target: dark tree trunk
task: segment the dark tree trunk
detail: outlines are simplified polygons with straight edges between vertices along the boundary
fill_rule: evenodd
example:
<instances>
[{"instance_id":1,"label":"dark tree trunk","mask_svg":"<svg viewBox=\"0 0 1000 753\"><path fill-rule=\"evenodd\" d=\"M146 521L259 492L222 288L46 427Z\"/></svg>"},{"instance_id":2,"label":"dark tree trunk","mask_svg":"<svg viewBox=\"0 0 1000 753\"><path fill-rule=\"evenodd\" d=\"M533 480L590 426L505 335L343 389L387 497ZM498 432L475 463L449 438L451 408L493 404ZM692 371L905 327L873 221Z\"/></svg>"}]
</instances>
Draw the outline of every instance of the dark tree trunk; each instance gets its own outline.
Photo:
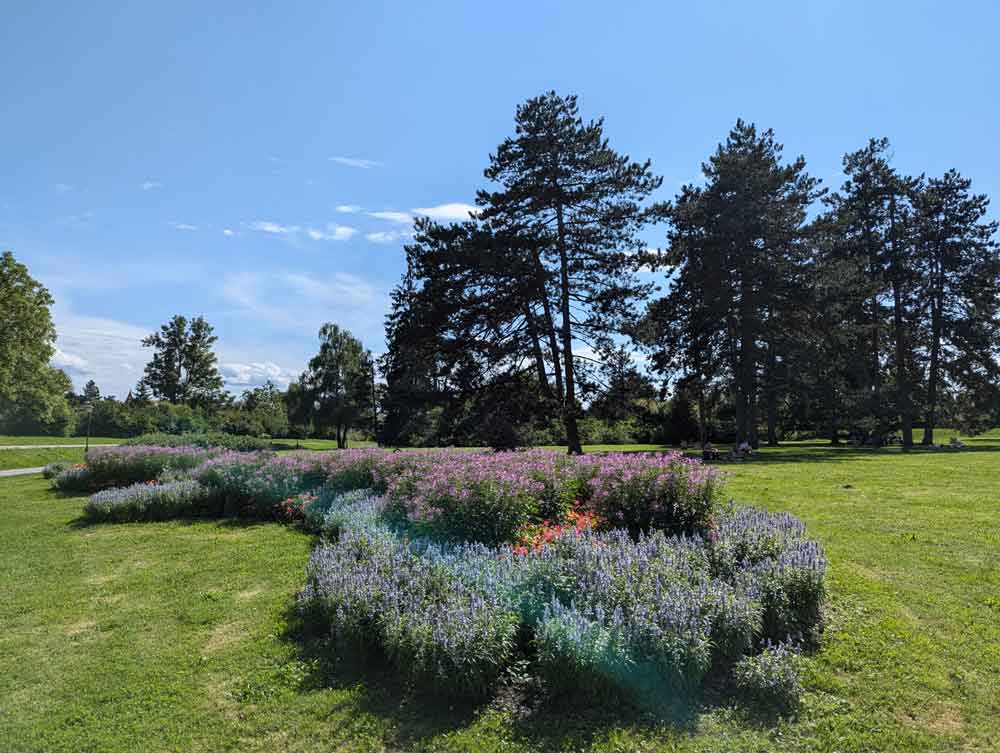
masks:
<instances>
[{"instance_id":1,"label":"dark tree trunk","mask_svg":"<svg viewBox=\"0 0 1000 753\"><path fill-rule=\"evenodd\" d=\"M777 400L776 351L773 342L768 342L766 393L767 443L771 446L778 446L777 429Z\"/></svg>"},{"instance_id":2,"label":"dark tree trunk","mask_svg":"<svg viewBox=\"0 0 1000 753\"><path fill-rule=\"evenodd\" d=\"M936 295L931 304L932 314L932 338L929 363L927 389L927 402L925 422L922 444L927 445L932 445L936 419L936 413L940 375L940 344L942 332L942 325L941 302Z\"/></svg>"},{"instance_id":3,"label":"dark tree trunk","mask_svg":"<svg viewBox=\"0 0 1000 753\"><path fill-rule=\"evenodd\" d=\"M568 256L566 246L562 206L556 206L560 262L560 280L562 331L565 386L565 397L563 415L567 439L567 449L569 454L578 455L583 453L577 423L577 404L575 394L575 380L572 347L572 338L570 301Z\"/></svg>"},{"instance_id":4,"label":"dark tree trunk","mask_svg":"<svg viewBox=\"0 0 1000 753\"><path fill-rule=\"evenodd\" d=\"M901 293L898 282L894 281L893 285L895 342L898 401L902 432L902 443L904 447L913 447L913 420L907 364L905 332L905 327L902 310Z\"/></svg>"},{"instance_id":5,"label":"dark tree trunk","mask_svg":"<svg viewBox=\"0 0 1000 753\"><path fill-rule=\"evenodd\" d=\"M561 406L565 402L565 396L562 369L560 361L560 351L550 302L546 290L543 267L537 253L534 256L537 294L543 306L544 324L553 367L556 395Z\"/></svg>"},{"instance_id":6,"label":"dark tree trunk","mask_svg":"<svg viewBox=\"0 0 1000 753\"><path fill-rule=\"evenodd\" d=\"M893 279L892 283L893 301L893 317L896 363L897 403L900 414L903 446L908 448L913 446L913 423L911 391L909 379L905 321L903 311L901 283L902 266L899 257L898 240L896 236L896 204L895 195L892 195L890 205L890 234L892 249Z\"/></svg>"},{"instance_id":7,"label":"dark tree trunk","mask_svg":"<svg viewBox=\"0 0 1000 753\"><path fill-rule=\"evenodd\" d=\"M532 346L532 350L535 361L539 385L542 395L546 398L551 398L552 394L551 385L549 384L544 355L538 333L534 314L528 305L525 305L525 315Z\"/></svg>"}]
</instances>

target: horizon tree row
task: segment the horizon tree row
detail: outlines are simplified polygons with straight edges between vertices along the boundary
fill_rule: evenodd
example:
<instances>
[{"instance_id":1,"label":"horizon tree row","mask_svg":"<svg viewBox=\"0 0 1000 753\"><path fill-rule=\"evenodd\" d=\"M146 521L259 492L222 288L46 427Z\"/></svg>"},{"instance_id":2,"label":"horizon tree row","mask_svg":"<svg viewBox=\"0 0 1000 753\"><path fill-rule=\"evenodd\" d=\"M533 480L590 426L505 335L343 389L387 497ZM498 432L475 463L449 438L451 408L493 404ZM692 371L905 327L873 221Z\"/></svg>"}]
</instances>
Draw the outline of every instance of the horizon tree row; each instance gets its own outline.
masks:
<instances>
[{"instance_id":1,"label":"horizon tree row","mask_svg":"<svg viewBox=\"0 0 1000 753\"><path fill-rule=\"evenodd\" d=\"M661 183L648 162L636 162L610 148L601 119L583 122L575 97L548 92L517 107L514 133L490 155L474 218L446 226L421 218L406 252L406 271L392 295L381 367L386 381L381 439L393 445L427 433L430 422L443 440L476 431L496 447L523 444L527 429L559 420L569 453L581 452L579 422L595 402L614 392L629 361L626 340L647 353L652 370L678 399L694 403L699 440L714 432L757 446L762 432L770 444L789 432L822 434L836 443L847 433L877 440L898 429L903 445L912 446L914 426L923 425L923 443L931 444L942 414L972 432L997 421L1000 410L1000 257L986 197L971 192L971 181L952 169L939 178L902 175L893 168L888 139L875 139L843 159L845 182L830 193L808 174L803 156L786 163L772 131L740 121L702 166L703 185L685 185L671 202L651 199ZM642 233L662 222L666 227L664 252L647 249ZM650 394L641 377L622 404L638 405ZM666 292L659 296L653 272L664 272Z\"/></svg>"}]
</instances>

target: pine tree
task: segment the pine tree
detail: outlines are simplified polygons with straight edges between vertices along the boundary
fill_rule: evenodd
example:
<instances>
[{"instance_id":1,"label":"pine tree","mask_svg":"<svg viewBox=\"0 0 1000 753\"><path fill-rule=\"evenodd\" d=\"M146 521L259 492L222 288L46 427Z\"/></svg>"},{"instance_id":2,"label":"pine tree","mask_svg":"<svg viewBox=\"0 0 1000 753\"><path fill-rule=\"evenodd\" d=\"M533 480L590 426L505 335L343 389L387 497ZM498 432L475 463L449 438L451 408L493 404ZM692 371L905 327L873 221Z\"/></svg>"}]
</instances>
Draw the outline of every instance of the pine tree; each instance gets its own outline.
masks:
<instances>
[{"instance_id":1,"label":"pine tree","mask_svg":"<svg viewBox=\"0 0 1000 753\"><path fill-rule=\"evenodd\" d=\"M776 441L777 400L782 377L789 369L785 359L792 350L789 342L804 325L800 310L808 304L808 278L812 271L807 211L820 194L817 181L806 173L804 157L787 165L781 164L782 148L770 130L759 133L754 125L739 121L702 169L707 183L703 190L686 187L670 209L671 226L667 262L675 280L669 295L651 308L650 314L658 323L653 327L666 337L661 354L679 345L681 361L697 386L723 372L735 407L736 439L756 446L761 388L768 403L769 440ZM699 413L703 415L703 401L699 400Z\"/></svg>"},{"instance_id":2,"label":"pine tree","mask_svg":"<svg viewBox=\"0 0 1000 753\"><path fill-rule=\"evenodd\" d=\"M92 404L99 400L101 395L98 386L95 381L91 379L85 385L82 395L84 403Z\"/></svg>"},{"instance_id":3,"label":"pine tree","mask_svg":"<svg viewBox=\"0 0 1000 753\"><path fill-rule=\"evenodd\" d=\"M658 214L658 207L644 207L644 203L662 181L651 173L649 162L637 163L611 149L604 135L603 120L584 123L579 115L576 97L548 93L528 101L517 108L515 135L501 142L484 175L500 185L498 191L480 191L476 202L482 207L481 218L503 232L535 239L535 275L527 279L544 287L541 303L548 313L536 325L544 327L553 357L562 367L556 371L562 390L562 414L570 453L582 453L577 421L581 408L578 400L574 347L579 343L601 345L632 316L631 305L650 290L634 274L644 259L639 231Z\"/></svg>"},{"instance_id":4,"label":"pine tree","mask_svg":"<svg viewBox=\"0 0 1000 753\"><path fill-rule=\"evenodd\" d=\"M894 411L899 417L905 447L911 445L914 416L915 349L919 336L915 302L914 249L912 234L912 203L920 180L901 176L891 166L888 139L870 139L867 147L845 155L843 163L846 180L842 187L827 200L832 212L827 220L835 224L837 238L830 250L844 263L854 265L854 272L842 292L844 298L852 301L853 325L857 338L856 348L848 357L862 365L865 396L864 414L874 417L874 427L882 432ZM883 394L890 363L893 388L890 394Z\"/></svg>"},{"instance_id":5,"label":"pine tree","mask_svg":"<svg viewBox=\"0 0 1000 753\"><path fill-rule=\"evenodd\" d=\"M917 261L920 280L920 300L930 311L930 330L923 444L931 445L943 395L951 387L967 395L989 393L1000 379L997 353L1000 348L1000 249L995 239L998 223L985 221L989 201L986 196L970 193L971 181L951 169L940 178L930 179L918 196L916 211Z\"/></svg>"}]
</instances>

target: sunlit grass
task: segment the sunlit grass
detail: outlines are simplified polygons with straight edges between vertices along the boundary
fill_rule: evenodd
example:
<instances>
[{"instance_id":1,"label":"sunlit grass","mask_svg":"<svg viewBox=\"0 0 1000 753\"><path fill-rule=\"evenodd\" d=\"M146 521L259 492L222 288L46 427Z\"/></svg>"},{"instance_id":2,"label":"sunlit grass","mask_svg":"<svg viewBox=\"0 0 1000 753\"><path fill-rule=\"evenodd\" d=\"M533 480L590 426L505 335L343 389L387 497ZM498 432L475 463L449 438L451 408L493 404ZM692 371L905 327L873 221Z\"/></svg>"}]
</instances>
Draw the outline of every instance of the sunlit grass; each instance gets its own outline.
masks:
<instances>
[{"instance_id":1,"label":"sunlit grass","mask_svg":"<svg viewBox=\"0 0 1000 753\"><path fill-rule=\"evenodd\" d=\"M808 660L807 698L800 717L771 725L748 719L736 708L708 705L686 718L653 719L614 706L593 709L526 707L508 693L479 709L447 708L412 696L380 668L324 663L295 635L289 614L312 542L302 533L272 524L247 525L213 522L77 526L83 498L60 498L38 477L0 480L0 626L0 750L11 751L231 751L276 750L323 751L912 751L997 750L1000 743L1000 434L975 440L968 452L827 447L821 443L793 443L726 466L732 497L800 515L831 557L829 623L821 650Z\"/></svg>"}]
</instances>

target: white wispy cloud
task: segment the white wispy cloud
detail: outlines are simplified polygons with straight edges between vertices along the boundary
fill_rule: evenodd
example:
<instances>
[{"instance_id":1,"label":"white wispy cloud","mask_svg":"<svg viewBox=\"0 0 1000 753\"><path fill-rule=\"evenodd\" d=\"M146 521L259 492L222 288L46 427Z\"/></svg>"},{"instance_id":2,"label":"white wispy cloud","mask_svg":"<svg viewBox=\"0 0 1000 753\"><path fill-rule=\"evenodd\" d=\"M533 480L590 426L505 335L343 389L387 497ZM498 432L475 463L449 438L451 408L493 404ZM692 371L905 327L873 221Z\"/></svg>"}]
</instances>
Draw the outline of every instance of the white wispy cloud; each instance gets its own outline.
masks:
<instances>
[{"instance_id":1,"label":"white wispy cloud","mask_svg":"<svg viewBox=\"0 0 1000 753\"><path fill-rule=\"evenodd\" d=\"M222 232L224 236L230 237L234 236L235 232L229 228L225 228Z\"/></svg>"},{"instance_id":2,"label":"white wispy cloud","mask_svg":"<svg viewBox=\"0 0 1000 753\"><path fill-rule=\"evenodd\" d=\"M248 229L272 235L283 236L292 241L305 237L315 241L344 241L349 240L359 231L355 228L334 223L328 223L322 226L284 225L270 221L256 221L245 224Z\"/></svg>"},{"instance_id":3,"label":"white wispy cloud","mask_svg":"<svg viewBox=\"0 0 1000 753\"><path fill-rule=\"evenodd\" d=\"M148 191L163 188L163 183L156 181L146 181L139 184L139 188L144 191Z\"/></svg>"},{"instance_id":4,"label":"white wispy cloud","mask_svg":"<svg viewBox=\"0 0 1000 753\"><path fill-rule=\"evenodd\" d=\"M178 230L189 231L196 231L200 229L199 226L187 223L179 222L171 222L170 225L174 228Z\"/></svg>"},{"instance_id":5,"label":"white wispy cloud","mask_svg":"<svg viewBox=\"0 0 1000 753\"><path fill-rule=\"evenodd\" d=\"M329 159L334 162L346 166L363 169L369 169L382 166L382 162L374 160L340 156L329 157Z\"/></svg>"},{"instance_id":6,"label":"white wispy cloud","mask_svg":"<svg viewBox=\"0 0 1000 753\"><path fill-rule=\"evenodd\" d=\"M339 213L345 213L354 214L360 212L362 208L357 205L339 205L334 208Z\"/></svg>"},{"instance_id":7,"label":"white wispy cloud","mask_svg":"<svg viewBox=\"0 0 1000 753\"><path fill-rule=\"evenodd\" d=\"M67 193L74 190L74 186L70 184L66 183L56 183L54 187L57 192L62 193Z\"/></svg>"},{"instance_id":8,"label":"white wispy cloud","mask_svg":"<svg viewBox=\"0 0 1000 753\"><path fill-rule=\"evenodd\" d=\"M475 206L469 204L457 202L453 202L425 208L416 208L412 210L415 214L426 216L436 220L453 221L464 221L470 219L470 216L476 216L480 210Z\"/></svg>"},{"instance_id":9,"label":"white wispy cloud","mask_svg":"<svg viewBox=\"0 0 1000 753\"><path fill-rule=\"evenodd\" d=\"M231 362L221 363L219 369L227 387L247 389L262 385L269 380L281 389L286 389L291 381L297 378L298 374L295 370L281 366L273 361L262 361L249 363Z\"/></svg>"},{"instance_id":10,"label":"white wispy cloud","mask_svg":"<svg viewBox=\"0 0 1000 753\"><path fill-rule=\"evenodd\" d=\"M236 316L252 318L273 329L313 337L322 324L334 318L371 346L380 343L383 335L382 322L388 307L388 295L385 286L348 273L337 273L325 278L319 278L314 274L291 270L268 273L244 272L233 274L224 279L220 290L222 298L236 307ZM288 301L295 301L294 309L288 306Z\"/></svg>"},{"instance_id":11,"label":"white wispy cloud","mask_svg":"<svg viewBox=\"0 0 1000 753\"><path fill-rule=\"evenodd\" d=\"M65 370L79 389L86 380L92 378L97 382L104 394L111 394L123 398L136 382L149 356L148 350L142 347L141 340L152 331L126 322L99 317L83 316L58 305L52 310L57 332L57 349L51 363Z\"/></svg>"},{"instance_id":12,"label":"white wispy cloud","mask_svg":"<svg viewBox=\"0 0 1000 753\"><path fill-rule=\"evenodd\" d=\"M366 213L370 216L379 219L402 224L412 224L413 220L413 216L406 212L383 210L385 211L370 212Z\"/></svg>"},{"instance_id":13,"label":"white wispy cloud","mask_svg":"<svg viewBox=\"0 0 1000 753\"><path fill-rule=\"evenodd\" d=\"M398 243L412 238L412 233L408 232L392 231L382 231L378 232L373 232L366 234L365 238L372 243L387 244Z\"/></svg>"},{"instance_id":14,"label":"white wispy cloud","mask_svg":"<svg viewBox=\"0 0 1000 753\"><path fill-rule=\"evenodd\" d=\"M57 347L50 361L51 365L61 369L71 376L77 375L84 376L90 373L90 370L87 361L82 357L72 353L64 351Z\"/></svg>"}]
</instances>

